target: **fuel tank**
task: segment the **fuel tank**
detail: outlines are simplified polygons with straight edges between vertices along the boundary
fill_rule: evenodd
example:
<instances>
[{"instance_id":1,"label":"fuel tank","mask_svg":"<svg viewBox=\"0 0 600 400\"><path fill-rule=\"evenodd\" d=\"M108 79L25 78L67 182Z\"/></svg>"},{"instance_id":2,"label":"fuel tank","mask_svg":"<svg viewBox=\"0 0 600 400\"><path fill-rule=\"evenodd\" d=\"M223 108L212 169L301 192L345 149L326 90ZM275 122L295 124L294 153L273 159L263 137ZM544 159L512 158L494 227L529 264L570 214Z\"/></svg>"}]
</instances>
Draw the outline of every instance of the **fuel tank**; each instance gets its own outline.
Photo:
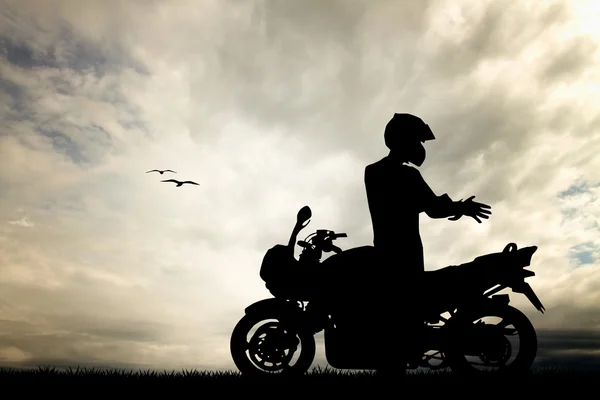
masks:
<instances>
[{"instance_id":1,"label":"fuel tank","mask_svg":"<svg viewBox=\"0 0 600 400\"><path fill-rule=\"evenodd\" d=\"M361 246L346 250L338 254L334 254L322 262L320 267L325 275L329 278L333 285L341 289L342 286L351 285L351 286L367 279L375 264L375 250L373 246Z\"/></svg>"},{"instance_id":2,"label":"fuel tank","mask_svg":"<svg viewBox=\"0 0 600 400\"><path fill-rule=\"evenodd\" d=\"M340 313L352 312L355 313L365 306L369 299L373 297L373 291L377 289L378 285L378 277L375 256L375 250L373 246L362 246L346 250L341 253L333 255L322 262L320 267L323 271L327 284L326 296L331 307L338 312L338 316L341 317Z\"/></svg>"},{"instance_id":3,"label":"fuel tank","mask_svg":"<svg viewBox=\"0 0 600 400\"><path fill-rule=\"evenodd\" d=\"M369 265L375 263L375 250L373 246L361 246L342 251L341 253L332 255L321 263L321 267L328 271L345 271L345 275L349 273L353 274L364 270L369 267Z\"/></svg>"}]
</instances>

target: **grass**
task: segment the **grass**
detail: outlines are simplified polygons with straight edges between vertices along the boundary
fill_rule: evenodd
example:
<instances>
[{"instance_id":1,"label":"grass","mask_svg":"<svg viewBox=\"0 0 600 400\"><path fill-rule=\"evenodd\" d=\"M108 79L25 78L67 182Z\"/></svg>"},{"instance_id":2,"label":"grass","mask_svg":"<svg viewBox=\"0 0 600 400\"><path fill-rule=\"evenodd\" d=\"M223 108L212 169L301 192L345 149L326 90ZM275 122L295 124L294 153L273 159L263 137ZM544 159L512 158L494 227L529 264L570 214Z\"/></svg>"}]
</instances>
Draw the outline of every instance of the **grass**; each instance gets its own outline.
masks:
<instances>
[{"instance_id":1,"label":"grass","mask_svg":"<svg viewBox=\"0 0 600 400\"><path fill-rule=\"evenodd\" d=\"M259 381L243 377L238 372L188 371L134 371L76 368L61 369L50 367L40 367L33 369L0 369L0 384L26 384L31 383L70 384L96 384L133 383L170 385L191 384L202 386L219 386L236 387L252 384L267 384L272 385L279 382L289 384L290 380ZM511 384L527 385L532 384L553 385L575 385L579 387L599 382L600 372L582 372L558 367L533 370L521 378L511 380ZM303 386L314 384L346 387L356 385L370 384L378 382L375 375L368 371L346 371L316 367L304 376L295 381ZM451 372L441 371L428 371L420 372L408 371L406 384L428 387L451 384L481 384L492 385L500 382L497 378L487 377L472 379L461 378Z\"/></svg>"}]
</instances>

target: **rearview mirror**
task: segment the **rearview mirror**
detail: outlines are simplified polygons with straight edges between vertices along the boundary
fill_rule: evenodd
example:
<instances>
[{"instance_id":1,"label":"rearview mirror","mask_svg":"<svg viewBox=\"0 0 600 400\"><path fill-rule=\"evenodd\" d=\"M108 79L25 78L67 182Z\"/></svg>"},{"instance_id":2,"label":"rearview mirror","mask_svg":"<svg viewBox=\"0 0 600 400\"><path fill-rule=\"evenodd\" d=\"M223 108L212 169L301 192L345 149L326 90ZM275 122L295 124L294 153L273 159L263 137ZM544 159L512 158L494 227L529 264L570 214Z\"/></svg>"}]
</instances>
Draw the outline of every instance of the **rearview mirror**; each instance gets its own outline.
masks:
<instances>
[{"instance_id":1,"label":"rearview mirror","mask_svg":"<svg viewBox=\"0 0 600 400\"><path fill-rule=\"evenodd\" d=\"M300 226L302 225L312 217L312 212L309 206L304 206L298 211L297 218L297 225Z\"/></svg>"}]
</instances>

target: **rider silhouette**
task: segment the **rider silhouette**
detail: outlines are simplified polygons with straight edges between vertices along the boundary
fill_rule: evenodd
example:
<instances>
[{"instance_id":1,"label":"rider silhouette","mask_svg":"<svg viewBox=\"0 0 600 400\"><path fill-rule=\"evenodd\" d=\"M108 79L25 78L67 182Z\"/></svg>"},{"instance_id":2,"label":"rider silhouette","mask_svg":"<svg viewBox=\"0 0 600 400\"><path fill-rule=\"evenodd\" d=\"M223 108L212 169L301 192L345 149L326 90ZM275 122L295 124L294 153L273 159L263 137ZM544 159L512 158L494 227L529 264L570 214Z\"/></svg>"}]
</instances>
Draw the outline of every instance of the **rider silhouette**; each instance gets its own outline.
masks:
<instances>
[{"instance_id":1,"label":"rider silhouette","mask_svg":"<svg viewBox=\"0 0 600 400\"><path fill-rule=\"evenodd\" d=\"M455 221L466 215L481 223L480 217L487 220L490 206L472 201L473 196L464 201L453 201L446 193L438 197L424 180L419 171L406 163L411 163L417 167L423 165L426 155L422 142L435 139L433 132L420 118L410 114L396 113L385 127L384 143L390 150L389 155L365 168L364 178L368 203L374 234L373 244L378 258L377 289L384 297L378 296L381 306L377 308L381 312L379 320L383 337L381 343L388 348L381 351L382 370L396 369L405 372L407 355L403 348L418 348L419 327L424 325L424 319L419 314L419 304L422 300L417 296L424 270L423 248L419 230L419 213L424 212L431 218L448 218ZM402 331L396 328L399 321Z\"/></svg>"}]
</instances>

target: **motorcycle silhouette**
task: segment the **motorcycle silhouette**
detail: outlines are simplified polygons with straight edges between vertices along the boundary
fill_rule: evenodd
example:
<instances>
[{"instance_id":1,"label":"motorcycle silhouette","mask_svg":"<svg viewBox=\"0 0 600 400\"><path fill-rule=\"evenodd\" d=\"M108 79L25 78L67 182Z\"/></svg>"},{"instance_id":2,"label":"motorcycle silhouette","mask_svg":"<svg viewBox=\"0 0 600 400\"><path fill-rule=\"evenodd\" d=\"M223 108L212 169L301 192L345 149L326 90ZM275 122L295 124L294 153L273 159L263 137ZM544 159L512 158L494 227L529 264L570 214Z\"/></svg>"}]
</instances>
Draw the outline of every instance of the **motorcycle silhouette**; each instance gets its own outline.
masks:
<instances>
[{"instance_id":1,"label":"motorcycle silhouette","mask_svg":"<svg viewBox=\"0 0 600 400\"><path fill-rule=\"evenodd\" d=\"M359 284L366 281L359 276L351 288L345 281L337 283L338 288L347 289L347 296L333 296L319 308L311 309L312 294L300 287L283 289L272 283L278 272L288 268L320 268L339 271L347 270L352 275L352 267L366 271L375 258L375 248L371 246L360 246L343 251L332 242L348 235L328 230L319 230L296 243L303 249L297 261L294 256L294 247L298 233L307 226L312 215L310 208L306 205L298 212L297 221L287 246L277 245L266 252L259 274L274 297L261 300L247 307L244 315L234 328L230 342L230 350L235 365L243 375L258 376L282 375L287 376L301 375L308 371L316 355L315 334L324 330L325 356L330 366L337 369L377 370L374 347L377 337L376 333L377 323L368 317L369 311L358 311L363 292ZM424 322L422 343L408 361L407 369L425 368L433 370L449 367L452 371L465 374L496 372L514 374L526 372L532 365L537 355L537 334L529 319L519 310L509 305L509 294L497 294L505 289L524 294L538 311L544 313L544 307L525 278L536 275L527 269L538 246L518 248L515 243L509 243L502 252L483 255L468 263L425 272L424 300L421 306ZM495 317L501 320L495 323L485 323L482 319ZM396 317L402 330L402 312L400 308ZM336 253L321 262L324 251ZM327 287L320 292L327 298L327 293L335 288Z\"/></svg>"}]
</instances>

